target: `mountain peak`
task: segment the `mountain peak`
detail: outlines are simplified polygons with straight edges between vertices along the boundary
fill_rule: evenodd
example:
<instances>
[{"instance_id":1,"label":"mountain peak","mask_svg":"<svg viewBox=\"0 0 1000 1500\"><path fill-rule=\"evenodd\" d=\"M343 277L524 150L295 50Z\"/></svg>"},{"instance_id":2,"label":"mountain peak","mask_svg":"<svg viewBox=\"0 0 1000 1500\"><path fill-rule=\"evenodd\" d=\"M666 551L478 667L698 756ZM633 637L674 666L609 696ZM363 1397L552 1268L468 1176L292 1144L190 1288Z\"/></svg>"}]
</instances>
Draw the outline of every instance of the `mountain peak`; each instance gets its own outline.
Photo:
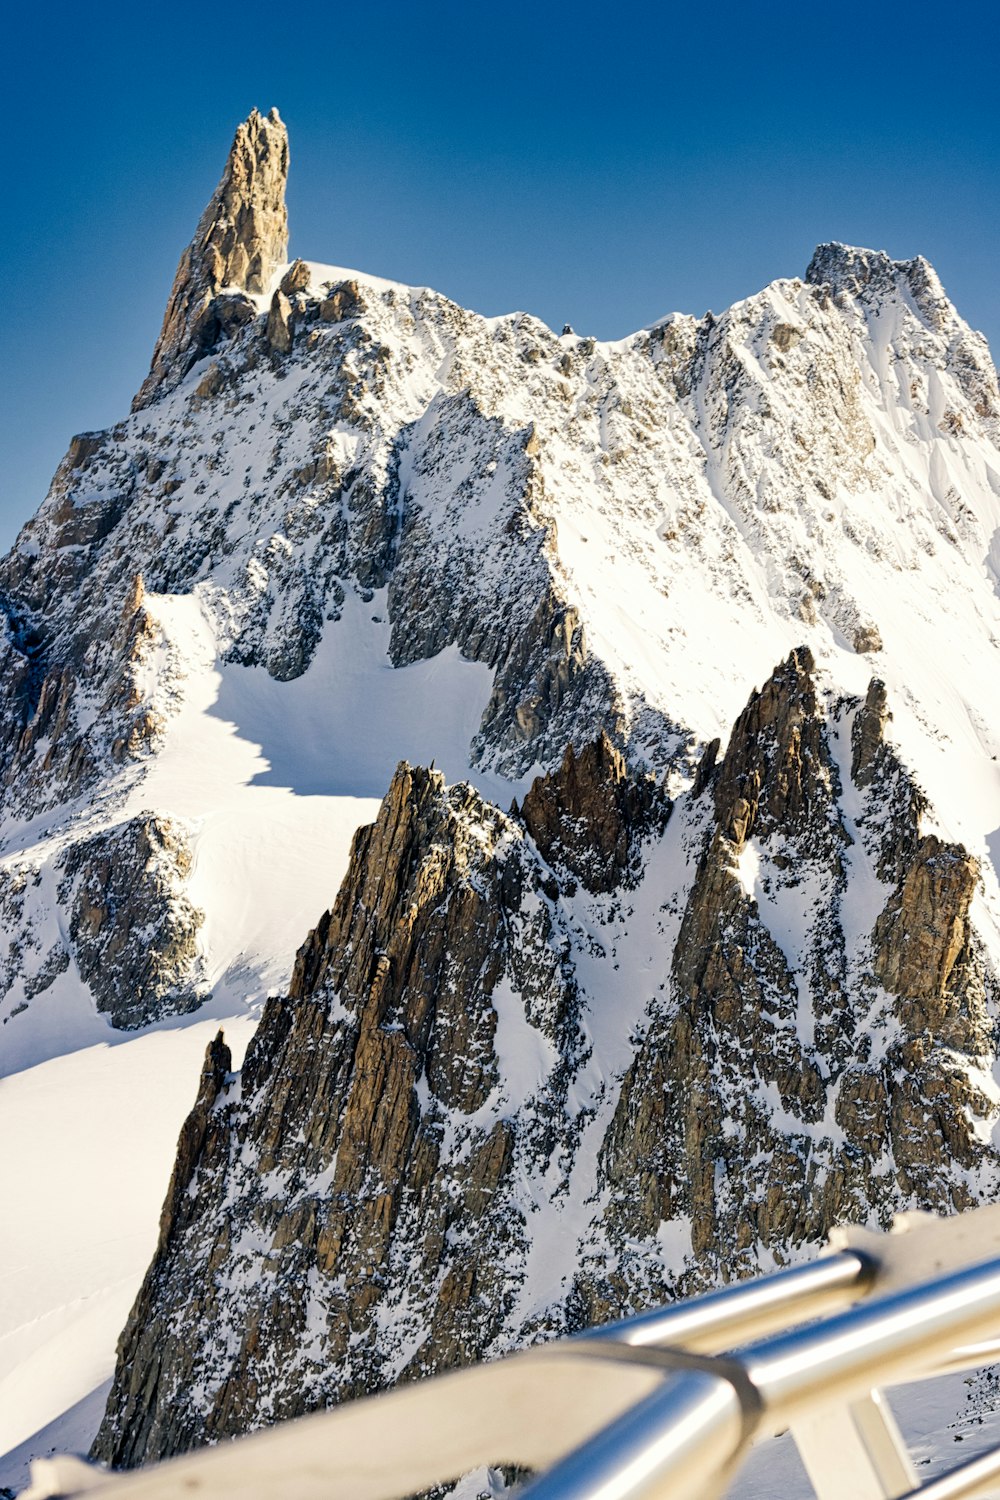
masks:
<instances>
[{"instance_id":1,"label":"mountain peak","mask_svg":"<svg viewBox=\"0 0 1000 1500\"><path fill-rule=\"evenodd\" d=\"M236 131L221 180L199 221L194 237L181 257L148 376L134 402L136 410L149 404L161 390L172 388L211 345L217 325L243 319L253 309L246 294L263 294L276 268L287 258L288 229L285 196L289 157L287 130L274 107L265 118L255 108Z\"/></svg>"},{"instance_id":2,"label":"mountain peak","mask_svg":"<svg viewBox=\"0 0 1000 1500\"><path fill-rule=\"evenodd\" d=\"M806 271L806 281L812 284L828 284L836 291L857 292L871 284L886 280L893 280L901 264L892 261L886 252L851 246L835 241L818 245Z\"/></svg>"},{"instance_id":3,"label":"mountain peak","mask_svg":"<svg viewBox=\"0 0 1000 1500\"><path fill-rule=\"evenodd\" d=\"M806 281L815 285L829 285L834 292L844 292L867 301L902 290L908 293L929 326L938 331L943 327L949 313L955 314L933 266L922 255L903 261L894 260L884 251L849 246L838 242L828 242L817 247L806 271Z\"/></svg>"}]
</instances>

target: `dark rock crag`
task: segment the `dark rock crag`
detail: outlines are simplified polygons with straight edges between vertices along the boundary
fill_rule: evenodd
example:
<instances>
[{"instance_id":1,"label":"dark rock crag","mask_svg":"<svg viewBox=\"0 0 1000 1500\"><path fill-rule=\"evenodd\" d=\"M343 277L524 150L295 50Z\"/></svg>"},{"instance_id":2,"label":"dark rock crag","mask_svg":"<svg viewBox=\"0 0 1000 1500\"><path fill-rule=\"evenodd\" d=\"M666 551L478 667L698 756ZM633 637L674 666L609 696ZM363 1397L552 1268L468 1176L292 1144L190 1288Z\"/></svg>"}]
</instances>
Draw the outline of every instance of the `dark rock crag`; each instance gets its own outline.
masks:
<instances>
[{"instance_id":1,"label":"dark rock crag","mask_svg":"<svg viewBox=\"0 0 1000 1500\"><path fill-rule=\"evenodd\" d=\"M559 770L536 779L523 801L519 814L539 851L547 861L577 877L590 892L608 892L620 885L627 874L637 877L635 859L642 837L649 832L657 806L661 816L667 812L666 804L653 779L630 775L623 757L604 731L578 754L572 744L568 744Z\"/></svg>"},{"instance_id":2,"label":"dark rock crag","mask_svg":"<svg viewBox=\"0 0 1000 1500\"><path fill-rule=\"evenodd\" d=\"M125 1466L379 1386L389 1379L383 1330L390 1319L409 1331L413 1352L390 1372L394 1378L468 1360L498 1331L513 1296L504 1262L524 1237L523 1221L509 1200L515 1126L501 1115L476 1123L501 1085L494 1043L498 1017L491 998L506 969L520 966L551 1008L541 1021L556 1036L572 1008L573 994L543 928L514 937L508 924L533 873L514 824L466 786L446 788L440 774L400 765L375 825L357 833L349 872L335 904L300 950L288 998L269 1002L236 1086L221 1089L212 1112L208 1076L185 1131L157 1253L119 1347L119 1378L94 1452ZM171 1319L181 1305L198 1308L196 1336ZM494 1250L487 1252L468 1226L488 1224ZM198 1385L208 1393L203 1409L190 1398ZM244 1276L246 1298L230 1293Z\"/></svg>"},{"instance_id":3,"label":"dark rock crag","mask_svg":"<svg viewBox=\"0 0 1000 1500\"><path fill-rule=\"evenodd\" d=\"M31 617L8 612L6 638L0 641L0 688L7 688L8 713L0 716L0 748L3 752L0 774L0 804L21 814L35 812L88 791L108 761L119 764L141 759L158 746L162 722L145 701L140 685L143 666L158 632L144 605L143 575L135 572L125 590L125 596L106 637L95 640L87 630L60 642L60 649L26 621ZM81 688L91 710L82 726L78 708ZM32 579L22 576L16 583L30 597ZM122 598L120 582L115 593Z\"/></svg>"},{"instance_id":4,"label":"dark rock crag","mask_svg":"<svg viewBox=\"0 0 1000 1500\"><path fill-rule=\"evenodd\" d=\"M190 848L182 828L148 812L70 847L61 864L61 897L69 914L69 935L80 976L89 986L97 1007L120 1029L134 1029L162 1016L194 1010L205 996L199 983L196 938L204 917L182 893L182 883L191 868Z\"/></svg>"},{"instance_id":5,"label":"dark rock crag","mask_svg":"<svg viewBox=\"0 0 1000 1500\"><path fill-rule=\"evenodd\" d=\"M979 870L965 851L918 832L925 801L883 737L889 719L884 685L874 681L864 704L841 702L828 715L817 695L811 654L801 649L789 657L736 723L722 764L700 774L694 790L713 799L708 840L691 887L672 960L673 1000L654 1021L626 1077L604 1155L615 1204L636 1235L651 1235L659 1222L682 1212L691 1216L693 1249L728 1274L752 1271L760 1244L781 1255L788 1246L821 1239L832 1224L911 1204L949 1212L973 1202L966 1175L990 1160L969 1119L988 1114L988 1100L973 1088L960 1056L972 1063L990 1054L982 965L967 920ZM843 911L854 857L886 883L886 907L852 953ZM868 804L864 825L849 831L843 812L835 740ZM790 921L801 953L794 969L776 936ZM593 1292L591 1308L599 1313L608 1297Z\"/></svg>"}]
</instances>

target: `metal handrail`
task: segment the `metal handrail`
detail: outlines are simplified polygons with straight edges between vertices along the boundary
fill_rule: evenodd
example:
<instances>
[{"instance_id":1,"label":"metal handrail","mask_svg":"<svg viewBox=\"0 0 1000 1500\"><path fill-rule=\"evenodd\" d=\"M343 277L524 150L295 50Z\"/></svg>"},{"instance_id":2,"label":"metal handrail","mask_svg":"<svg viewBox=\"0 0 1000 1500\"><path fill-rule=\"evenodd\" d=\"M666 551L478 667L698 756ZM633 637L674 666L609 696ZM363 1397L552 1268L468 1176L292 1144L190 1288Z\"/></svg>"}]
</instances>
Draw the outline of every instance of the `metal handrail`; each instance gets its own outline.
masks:
<instances>
[{"instance_id":1,"label":"metal handrail","mask_svg":"<svg viewBox=\"0 0 1000 1500\"><path fill-rule=\"evenodd\" d=\"M816 1317L830 1311L839 1310L859 1299L875 1284L878 1263L858 1249L848 1249L763 1277L730 1286L684 1302L676 1303L594 1329L576 1338L617 1342L634 1348L677 1346L693 1352L713 1353L788 1326L795 1317Z\"/></svg>"},{"instance_id":2,"label":"metal handrail","mask_svg":"<svg viewBox=\"0 0 1000 1500\"><path fill-rule=\"evenodd\" d=\"M849 1403L870 1393L874 1379L890 1384L928 1372L965 1337L980 1330L985 1318L1000 1327L1000 1256L984 1264L836 1315L810 1327L780 1334L729 1355L726 1360L704 1359L700 1368L677 1369L651 1396L616 1420L527 1489L532 1500L647 1500L666 1494L673 1500L699 1500L722 1494L735 1462L750 1439L762 1428L790 1425L811 1407ZM669 1355L664 1369L675 1367Z\"/></svg>"},{"instance_id":3,"label":"metal handrail","mask_svg":"<svg viewBox=\"0 0 1000 1500\"><path fill-rule=\"evenodd\" d=\"M1000 1348L1000 1204L946 1220L910 1215L889 1236L843 1230L826 1258L463 1371L446 1374L126 1474L111 1474L72 1459L37 1462L25 1500L86 1493L118 1500L175 1500L193 1493L222 1500L395 1500L449 1481L485 1463L517 1465L539 1475L524 1492L532 1500L707 1500L722 1495L754 1438L790 1425L818 1496L884 1500L919 1495L938 1500L978 1495L1000 1478L1000 1452L980 1458L921 1488L878 1387L990 1361Z\"/></svg>"}]
</instances>

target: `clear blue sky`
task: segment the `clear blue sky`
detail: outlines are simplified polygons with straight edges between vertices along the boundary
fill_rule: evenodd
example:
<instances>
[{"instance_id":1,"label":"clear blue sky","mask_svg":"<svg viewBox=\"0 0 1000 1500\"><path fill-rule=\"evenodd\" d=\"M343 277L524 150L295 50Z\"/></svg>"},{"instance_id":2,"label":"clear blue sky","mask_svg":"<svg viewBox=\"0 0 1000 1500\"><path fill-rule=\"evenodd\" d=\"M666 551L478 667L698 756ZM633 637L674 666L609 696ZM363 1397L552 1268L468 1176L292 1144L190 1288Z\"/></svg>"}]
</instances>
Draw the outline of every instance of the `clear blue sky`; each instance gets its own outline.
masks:
<instances>
[{"instance_id":1,"label":"clear blue sky","mask_svg":"<svg viewBox=\"0 0 1000 1500\"><path fill-rule=\"evenodd\" d=\"M716 311L779 276L802 274L815 243L832 238L932 259L962 314L1000 349L1000 109L996 84L1000 22L993 4L704 4L451 0L214 5L41 4L10 7L3 45L5 155L0 442L0 544L5 546L40 501L71 434L121 418L146 370L177 260L217 180L236 124L254 107L278 106L290 130L292 159L289 199L292 253L434 287L489 315L523 307L551 324L616 338L673 310Z\"/></svg>"}]
</instances>

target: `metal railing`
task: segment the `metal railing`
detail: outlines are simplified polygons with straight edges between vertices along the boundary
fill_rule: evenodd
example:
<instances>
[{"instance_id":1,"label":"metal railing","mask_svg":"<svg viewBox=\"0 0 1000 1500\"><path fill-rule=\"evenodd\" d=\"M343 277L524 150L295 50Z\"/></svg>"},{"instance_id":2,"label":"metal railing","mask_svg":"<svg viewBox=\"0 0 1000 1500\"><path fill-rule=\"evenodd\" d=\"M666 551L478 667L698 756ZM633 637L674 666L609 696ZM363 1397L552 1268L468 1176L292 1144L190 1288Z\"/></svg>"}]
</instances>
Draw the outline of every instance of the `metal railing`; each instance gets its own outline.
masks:
<instances>
[{"instance_id":1,"label":"metal railing","mask_svg":"<svg viewBox=\"0 0 1000 1500\"><path fill-rule=\"evenodd\" d=\"M790 1427L818 1500L949 1500L1000 1493L1000 1448L920 1487L896 1424L878 1388L1000 1360L1000 1204L947 1219L904 1215L887 1236L856 1229L835 1232L829 1253L813 1262L466 1370L449 1373L129 1473L113 1474L69 1457L35 1462L27 1500L86 1494L116 1500L177 1500L194 1495L230 1500L401 1500L489 1463L534 1471L523 1500L718 1500L726 1491L754 1439Z\"/></svg>"}]
</instances>

